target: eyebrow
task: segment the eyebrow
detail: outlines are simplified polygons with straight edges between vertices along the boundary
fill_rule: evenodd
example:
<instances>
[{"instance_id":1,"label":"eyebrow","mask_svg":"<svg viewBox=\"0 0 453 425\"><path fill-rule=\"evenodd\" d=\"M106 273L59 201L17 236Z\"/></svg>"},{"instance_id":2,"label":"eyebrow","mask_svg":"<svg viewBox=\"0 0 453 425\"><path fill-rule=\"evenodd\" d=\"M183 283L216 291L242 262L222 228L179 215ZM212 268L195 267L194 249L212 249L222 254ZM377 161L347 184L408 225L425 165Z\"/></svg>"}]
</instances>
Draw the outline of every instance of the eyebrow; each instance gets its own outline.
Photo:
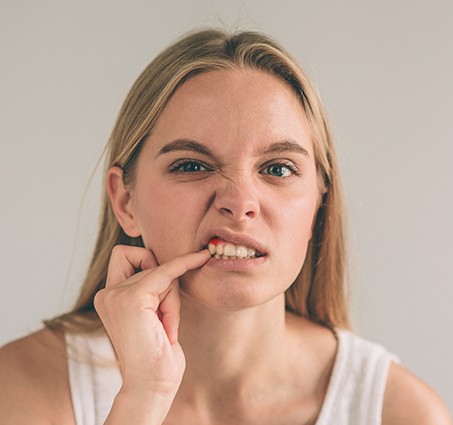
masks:
<instances>
[{"instance_id":1,"label":"eyebrow","mask_svg":"<svg viewBox=\"0 0 453 425\"><path fill-rule=\"evenodd\" d=\"M163 154L175 151L189 151L196 152L202 155L214 158L214 156L210 150L203 144L191 139L177 139L165 145L158 151L156 158ZM292 152L302 154L307 157L311 157L310 156L307 150L299 144L290 140L286 140L281 142L276 142L271 144L261 151L262 154L271 154L288 152Z\"/></svg>"},{"instance_id":2,"label":"eyebrow","mask_svg":"<svg viewBox=\"0 0 453 425\"><path fill-rule=\"evenodd\" d=\"M189 151L196 152L205 156L214 157L214 156L208 148L202 144L194 140L190 139L178 139L165 145L159 150L156 156L157 157L163 154L175 151Z\"/></svg>"},{"instance_id":3,"label":"eyebrow","mask_svg":"<svg viewBox=\"0 0 453 425\"><path fill-rule=\"evenodd\" d=\"M298 153L302 154L307 157L310 157L309 152L303 147L299 144L293 141L289 140L285 140L285 141L273 143L265 148L263 152L264 154L277 153L291 152Z\"/></svg>"}]
</instances>

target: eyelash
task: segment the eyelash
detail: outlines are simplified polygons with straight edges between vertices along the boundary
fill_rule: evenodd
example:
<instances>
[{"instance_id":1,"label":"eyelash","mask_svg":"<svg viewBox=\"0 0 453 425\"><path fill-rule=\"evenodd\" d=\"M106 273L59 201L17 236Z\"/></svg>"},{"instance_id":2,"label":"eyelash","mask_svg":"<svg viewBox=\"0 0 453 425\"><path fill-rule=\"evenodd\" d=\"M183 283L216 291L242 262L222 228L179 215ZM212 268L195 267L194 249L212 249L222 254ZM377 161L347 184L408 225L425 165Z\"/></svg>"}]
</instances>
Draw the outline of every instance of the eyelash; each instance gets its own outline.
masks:
<instances>
[{"instance_id":1,"label":"eyelash","mask_svg":"<svg viewBox=\"0 0 453 425\"><path fill-rule=\"evenodd\" d=\"M170 173L192 174L194 173L205 172L213 171L213 168L198 160L185 159L183 160L179 160L172 164L171 165L169 169ZM184 172L183 167L190 164L200 166L204 168L206 169L204 170L192 171L185 171Z\"/></svg>"},{"instance_id":2,"label":"eyelash","mask_svg":"<svg viewBox=\"0 0 453 425\"><path fill-rule=\"evenodd\" d=\"M268 175L272 177L276 177L284 179L290 178L301 174L299 169L291 162L282 160L278 160L277 162L269 162L263 165L260 171L260 174ZM185 175L200 173L211 172L215 169L198 160L186 159L182 160L178 160L169 167L169 173L174 173L187 174ZM280 167L285 167L292 173L288 176L276 176L264 171L265 170L275 166ZM204 170L189 171L182 169L188 165L192 165L199 166L204 168Z\"/></svg>"},{"instance_id":3,"label":"eyelash","mask_svg":"<svg viewBox=\"0 0 453 425\"><path fill-rule=\"evenodd\" d=\"M281 160L276 161L278 162L270 162L264 165L264 166L260 172L262 174L267 174L273 177L284 178L289 178L300 175L300 171L292 162ZM290 170L291 174L288 176L275 176L269 173L265 173L262 171L273 167L277 167L284 167Z\"/></svg>"}]
</instances>

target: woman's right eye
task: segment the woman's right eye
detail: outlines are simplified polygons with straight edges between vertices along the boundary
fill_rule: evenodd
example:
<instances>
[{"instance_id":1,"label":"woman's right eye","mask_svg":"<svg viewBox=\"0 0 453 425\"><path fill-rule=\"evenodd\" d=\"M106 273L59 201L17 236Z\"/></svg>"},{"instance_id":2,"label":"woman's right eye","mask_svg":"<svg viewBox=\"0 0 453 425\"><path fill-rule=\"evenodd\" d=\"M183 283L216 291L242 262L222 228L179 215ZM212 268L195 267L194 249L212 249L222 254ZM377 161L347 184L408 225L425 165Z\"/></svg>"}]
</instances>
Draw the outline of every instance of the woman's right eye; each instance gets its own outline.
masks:
<instances>
[{"instance_id":1,"label":"woman's right eye","mask_svg":"<svg viewBox=\"0 0 453 425\"><path fill-rule=\"evenodd\" d=\"M210 168L198 161L188 160L184 161L179 161L171 165L170 172L175 173L193 173L210 171Z\"/></svg>"}]
</instances>

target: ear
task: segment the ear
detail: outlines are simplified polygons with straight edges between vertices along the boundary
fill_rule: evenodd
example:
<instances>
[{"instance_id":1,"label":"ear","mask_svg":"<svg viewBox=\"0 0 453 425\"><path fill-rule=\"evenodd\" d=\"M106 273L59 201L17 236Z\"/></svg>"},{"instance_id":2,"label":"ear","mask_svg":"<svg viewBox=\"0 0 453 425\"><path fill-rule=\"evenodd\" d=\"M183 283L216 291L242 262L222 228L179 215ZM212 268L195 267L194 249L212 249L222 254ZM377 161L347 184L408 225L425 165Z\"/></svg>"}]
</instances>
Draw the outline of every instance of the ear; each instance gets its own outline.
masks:
<instances>
[{"instance_id":1,"label":"ear","mask_svg":"<svg viewBox=\"0 0 453 425\"><path fill-rule=\"evenodd\" d=\"M134 214L131 193L124 185L123 178L123 172L121 168L117 166L113 166L108 170L106 178L106 189L109 196L113 211L121 227L126 234L131 237L137 237L141 235Z\"/></svg>"}]
</instances>

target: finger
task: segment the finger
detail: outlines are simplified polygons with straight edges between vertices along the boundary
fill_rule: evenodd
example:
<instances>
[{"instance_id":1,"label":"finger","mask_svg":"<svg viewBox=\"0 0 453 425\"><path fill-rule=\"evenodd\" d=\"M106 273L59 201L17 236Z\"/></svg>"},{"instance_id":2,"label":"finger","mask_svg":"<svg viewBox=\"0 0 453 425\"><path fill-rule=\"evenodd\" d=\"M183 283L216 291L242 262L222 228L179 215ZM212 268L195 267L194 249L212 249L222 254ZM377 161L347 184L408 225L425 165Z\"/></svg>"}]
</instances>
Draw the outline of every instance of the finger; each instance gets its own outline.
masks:
<instances>
[{"instance_id":1,"label":"finger","mask_svg":"<svg viewBox=\"0 0 453 425\"><path fill-rule=\"evenodd\" d=\"M169 340L172 345L178 341L178 332L180 317L180 297L179 286L177 281L173 281L166 295L159 305L160 317L163 326Z\"/></svg>"},{"instance_id":2,"label":"finger","mask_svg":"<svg viewBox=\"0 0 453 425\"><path fill-rule=\"evenodd\" d=\"M178 278L188 271L193 270L202 266L211 258L210 252L206 249L201 251L189 253L175 258L163 264L156 269L153 273L160 276L170 282Z\"/></svg>"},{"instance_id":3,"label":"finger","mask_svg":"<svg viewBox=\"0 0 453 425\"><path fill-rule=\"evenodd\" d=\"M136 274L137 269L147 270L156 267L158 264L152 252L145 248L122 245L118 245L113 248L109 262L106 287L115 285L126 280L135 274Z\"/></svg>"},{"instance_id":4,"label":"finger","mask_svg":"<svg viewBox=\"0 0 453 425\"><path fill-rule=\"evenodd\" d=\"M165 297L172 281L176 280L188 271L200 267L208 261L212 257L207 249L202 251L189 253L175 258L152 269L138 273L131 279L124 283L124 286L133 285L138 285L136 290L148 292L151 295L160 294L160 298Z\"/></svg>"}]
</instances>

